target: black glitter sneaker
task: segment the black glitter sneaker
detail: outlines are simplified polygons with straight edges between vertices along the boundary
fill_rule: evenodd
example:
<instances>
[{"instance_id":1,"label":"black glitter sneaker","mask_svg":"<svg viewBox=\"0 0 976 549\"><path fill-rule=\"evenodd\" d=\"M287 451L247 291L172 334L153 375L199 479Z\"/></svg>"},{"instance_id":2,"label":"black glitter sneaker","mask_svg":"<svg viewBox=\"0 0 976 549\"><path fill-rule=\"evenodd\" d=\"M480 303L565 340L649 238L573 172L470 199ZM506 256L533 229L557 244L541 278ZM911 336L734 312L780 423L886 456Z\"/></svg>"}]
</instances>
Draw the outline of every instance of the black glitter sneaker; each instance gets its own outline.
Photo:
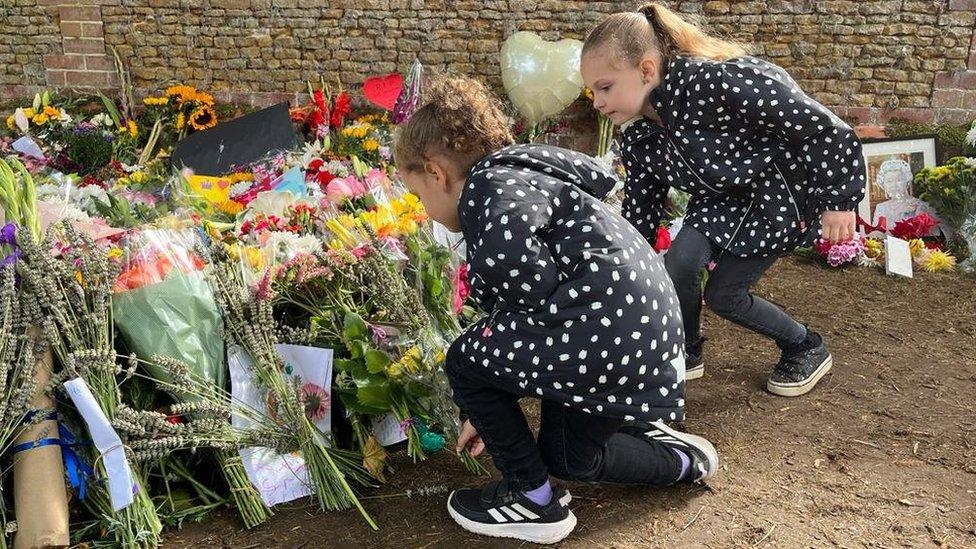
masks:
<instances>
[{"instance_id":1,"label":"black glitter sneaker","mask_svg":"<svg viewBox=\"0 0 976 549\"><path fill-rule=\"evenodd\" d=\"M450 516L464 529L477 534L495 537L513 538L539 544L550 544L560 542L574 530L577 520L568 505L572 497L565 488L554 486L551 501L545 505L538 505L520 492L510 487L506 480L489 483L486 487L455 490L449 496L447 506Z\"/></svg>"},{"instance_id":2,"label":"black glitter sneaker","mask_svg":"<svg viewBox=\"0 0 976 549\"><path fill-rule=\"evenodd\" d=\"M806 394L811 391L825 374L830 371L832 364L832 357L821 336L809 329L806 340L795 349L784 350L780 359L769 379L767 385L767 390L773 394L786 397L794 397Z\"/></svg>"},{"instance_id":3,"label":"black glitter sneaker","mask_svg":"<svg viewBox=\"0 0 976 549\"><path fill-rule=\"evenodd\" d=\"M706 439L700 436L682 432L667 426L663 421L651 422L651 429L645 432L644 436L650 440L683 452L691 458L690 473L679 481L703 482L714 476L718 469L719 463L719 456L714 446Z\"/></svg>"},{"instance_id":4,"label":"black glitter sneaker","mask_svg":"<svg viewBox=\"0 0 976 549\"><path fill-rule=\"evenodd\" d=\"M704 372L703 349L703 344L706 338L702 337L697 344L686 346L685 357L685 379L690 380L697 379L703 376Z\"/></svg>"}]
</instances>

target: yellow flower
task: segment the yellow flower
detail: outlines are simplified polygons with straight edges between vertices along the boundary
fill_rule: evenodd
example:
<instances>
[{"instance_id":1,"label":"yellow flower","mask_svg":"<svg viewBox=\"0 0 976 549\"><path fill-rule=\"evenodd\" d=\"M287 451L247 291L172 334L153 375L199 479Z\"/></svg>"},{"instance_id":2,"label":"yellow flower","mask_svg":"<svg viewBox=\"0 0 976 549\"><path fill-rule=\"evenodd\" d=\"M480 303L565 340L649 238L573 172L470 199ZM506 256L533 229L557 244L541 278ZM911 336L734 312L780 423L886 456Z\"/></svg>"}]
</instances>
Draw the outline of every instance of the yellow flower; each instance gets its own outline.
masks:
<instances>
[{"instance_id":1,"label":"yellow flower","mask_svg":"<svg viewBox=\"0 0 976 549\"><path fill-rule=\"evenodd\" d=\"M934 178L938 180L943 178L951 173L951 168L948 166L942 165L944 166L939 166L931 169L931 173Z\"/></svg>"},{"instance_id":2,"label":"yellow flower","mask_svg":"<svg viewBox=\"0 0 976 549\"><path fill-rule=\"evenodd\" d=\"M212 127L217 124L217 118L215 112L209 107L205 106L197 109L192 112L189 117L189 124L194 130L201 131Z\"/></svg>"},{"instance_id":3,"label":"yellow flower","mask_svg":"<svg viewBox=\"0 0 976 549\"><path fill-rule=\"evenodd\" d=\"M80 271L76 270L74 274L75 279L78 283L80 285L84 286L84 279L82 274Z\"/></svg>"},{"instance_id":4,"label":"yellow flower","mask_svg":"<svg viewBox=\"0 0 976 549\"><path fill-rule=\"evenodd\" d=\"M360 215L360 219L371 228L376 235L381 238L392 236L396 233L398 219L390 205L386 204L381 204L373 210L364 212Z\"/></svg>"},{"instance_id":5,"label":"yellow flower","mask_svg":"<svg viewBox=\"0 0 976 549\"><path fill-rule=\"evenodd\" d=\"M175 126L177 131L179 131L183 129L185 125L185 117L183 113L179 113L176 119Z\"/></svg>"},{"instance_id":6,"label":"yellow flower","mask_svg":"<svg viewBox=\"0 0 976 549\"><path fill-rule=\"evenodd\" d=\"M168 87L165 91L165 95L171 97L179 98L180 102L192 101L197 94L197 90L195 87L183 85L182 85Z\"/></svg>"},{"instance_id":7,"label":"yellow flower","mask_svg":"<svg viewBox=\"0 0 976 549\"><path fill-rule=\"evenodd\" d=\"M247 246L242 249L245 264L253 270L256 271L263 271L265 267L265 263L260 249L252 246Z\"/></svg>"},{"instance_id":8,"label":"yellow flower","mask_svg":"<svg viewBox=\"0 0 976 549\"><path fill-rule=\"evenodd\" d=\"M413 346L398 360L390 364L387 368L387 375L392 379L398 378L405 374L415 374L420 372L425 369L420 349L416 346Z\"/></svg>"},{"instance_id":9,"label":"yellow flower","mask_svg":"<svg viewBox=\"0 0 976 549\"><path fill-rule=\"evenodd\" d=\"M61 119L61 112L57 108L50 106L44 106L43 113L54 119Z\"/></svg>"},{"instance_id":10,"label":"yellow flower","mask_svg":"<svg viewBox=\"0 0 976 549\"><path fill-rule=\"evenodd\" d=\"M49 120L49 116L44 113L34 115L30 120L35 124L39 126L46 124Z\"/></svg>"},{"instance_id":11,"label":"yellow flower","mask_svg":"<svg viewBox=\"0 0 976 549\"><path fill-rule=\"evenodd\" d=\"M326 228L332 233L336 240L329 244L331 248L337 240L341 247L354 248L360 243L360 239L349 229L354 229L356 222L349 214L330 219L326 223Z\"/></svg>"},{"instance_id":12,"label":"yellow flower","mask_svg":"<svg viewBox=\"0 0 976 549\"><path fill-rule=\"evenodd\" d=\"M108 250L107 255L108 259L115 260L120 259L123 255L123 251L120 247L114 246Z\"/></svg>"},{"instance_id":13,"label":"yellow flower","mask_svg":"<svg viewBox=\"0 0 976 549\"><path fill-rule=\"evenodd\" d=\"M588 99L591 101L594 99L594 95L592 91L589 87L584 87L583 91L583 95Z\"/></svg>"},{"instance_id":14,"label":"yellow flower","mask_svg":"<svg viewBox=\"0 0 976 549\"><path fill-rule=\"evenodd\" d=\"M207 93L203 92L197 92L191 95L192 100L206 106L213 106L214 102L213 96Z\"/></svg>"},{"instance_id":15,"label":"yellow flower","mask_svg":"<svg viewBox=\"0 0 976 549\"><path fill-rule=\"evenodd\" d=\"M138 136L139 132L138 126L134 120L129 120L127 123L128 132L132 138L136 138Z\"/></svg>"},{"instance_id":16,"label":"yellow flower","mask_svg":"<svg viewBox=\"0 0 976 549\"><path fill-rule=\"evenodd\" d=\"M149 97L143 98L144 105L149 106L160 106L167 105L169 101L169 97L162 96L164 97Z\"/></svg>"},{"instance_id":17,"label":"yellow flower","mask_svg":"<svg viewBox=\"0 0 976 549\"><path fill-rule=\"evenodd\" d=\"M225 200L216 204L217 208L222 212L229 215L236 215L244 210L244 206L237 202L233 200Z\"/></svg>"},{"instance_id":18,"label":"yellow flower","mask_svg":"<svg viewBox=\"0 0 976 549\"><path fill-rule=\"evenodd\" d=\"M14 115L10 115L6 120L7 127L12 131L16 129L16 124Z\"/></svg>"},{"instance_id":19,"label":"yellow flower","mask_svg":"<svg viewBox=\"0 0 976 549\"><path fill-rule=\"evenodd\" d=\"M952 271L956 264L956 258L950 254L941 250L930 250L926 256L922 264L922 270L929 272Z\"/></svg>"},{"instance_id":20,"label":"yellow flower","mask_svg":"<svg viewBox=\"0 0 976 549\"><path fill-rule=\"evenodd\" d=\"M925 244L923 240L919 239L911 239L909 242L909 246L912 258L915 258L926 250Z\"/></svg>"},{"instance_id":21,"label":"yellow flower","mask_svg":"<svg viewBox=\"0 0 976 549\"><path fill-rule=\"evenodd\" d=\"M254 178L252 172L235 172L225 177L232 184L238 183L244 181L248 181Z\"/></svg>"},{"instance_id":22,"label":"yellow flower","mask_svg":"<svg viewBox=\"0 0 976 549\"><path fill-rule=\"evenodd\" d=\"M865 241L865 254L869 259L880 260L884 257L884 245L882 241L870 238Z\"/></svg>"},{"instance_id":23,"label":"yellow flower","mask_svg":"<svg viewBox=\"0 0 976 549\"><path fill-rule=\"evenodd\" d=\"M137 184L145 182L148 178L144 172L140 171L136 171L129 175L129 180Z\"/></svg>"},{"instance_id":24,"label":"yellow flower","mask_svg":"<svg viewBox=\"0 0 976 549\"><path fill-rule=\"evenodd\" d=\"M35 112L33 108L27 108L22 110L26 118L30 119L34 117L35 116Z\"/></svg>"},{"instance_id":25,"label":"yellow flower","mask_svg":"<svg viewBox=\"0 0 976 549\"><path fill-rule=\"evenodd\" d=\"M378 150L379 146L379 142L372 138L364 140L363 147L365 151L370 152Z\"/></svg>"}]
</instances>

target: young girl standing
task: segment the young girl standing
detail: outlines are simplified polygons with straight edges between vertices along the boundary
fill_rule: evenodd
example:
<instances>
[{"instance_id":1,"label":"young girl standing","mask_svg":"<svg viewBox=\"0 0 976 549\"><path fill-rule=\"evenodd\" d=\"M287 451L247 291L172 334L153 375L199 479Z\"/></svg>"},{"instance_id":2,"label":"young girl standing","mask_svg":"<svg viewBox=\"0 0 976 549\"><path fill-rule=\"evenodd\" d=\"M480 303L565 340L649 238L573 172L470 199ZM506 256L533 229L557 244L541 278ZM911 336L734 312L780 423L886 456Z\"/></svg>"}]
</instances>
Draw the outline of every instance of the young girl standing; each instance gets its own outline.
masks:
<instances>
[{"instance_id":1,"label":"young girl standing","mask_svg":"<svg viewBox=\"0 0 976 549\"><path fill-rule=\"evenodd\" d=\"M624 128L622 155L628 173L622 214L650 240L662 218L668 191L671 186L691 194L684 224L664 259L677 292L686 334L687 380L703 375L701 320L702 291L700 273L707 265L710 270L703 301L718 315L774 340L783 353L766 384L770 393L794 397L810 391L833 363L821 336L799 323L775 305L750 293L750 289L774 262L818 232L833 243L851 238L855 230L855 210L863 195L865 172L861 159L861 145L851 128L805 93L781 67L745 54L743 47L714 37L658 3L649 3L634 12L613 14L591 31L583 46L581 68L586 85L594 92L594 106Z\"/></svg>"},{"instance_id":2,"label":"young girl standing","mask_svg":"<svg viewBox=\"0 0 976 549\"><path fill-rule=\"evenodd\" d=\"M457 446L476 455L487 448L503 478L482 488L455 490L448 499L449 514L463 527L475 533L545 543L558 542L576 527L567 490L550 485L549 476L574 480L653 485L708 479L716 470L719 458L708 440L671 429L659 421L683 419L684 341L677 299L661 260L637 231L600 201L615 183L589 156L544 145L514 145L507 119L479 82L455 77L428 89L424 104L400 132L395 149L396 164L408 188L420 198L431 218L464 235L473 297L488 315L465 331L449 348L446 367L455 400L467 417ZM541 427L536 441L518 404L521 396L541 399ZM626 422L652 423L650 430L624 426Z\"/></svg>"}]
</instances>

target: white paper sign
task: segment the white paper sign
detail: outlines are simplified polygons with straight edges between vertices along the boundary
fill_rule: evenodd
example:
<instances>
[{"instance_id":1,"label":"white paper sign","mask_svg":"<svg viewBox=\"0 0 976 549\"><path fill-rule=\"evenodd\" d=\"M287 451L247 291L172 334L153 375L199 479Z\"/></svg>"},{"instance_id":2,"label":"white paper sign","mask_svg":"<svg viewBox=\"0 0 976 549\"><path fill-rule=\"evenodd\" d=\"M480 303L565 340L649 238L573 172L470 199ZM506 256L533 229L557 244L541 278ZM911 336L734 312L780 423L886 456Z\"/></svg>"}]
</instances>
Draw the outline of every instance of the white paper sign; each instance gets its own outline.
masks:
<instances>
[{"instance_id":1,"label":"white paper sign","mask_svg":"<svg viewBox=\"0 0 976 549\"><path fill-rule=\"evenodd\" d=\"M388 413L380 418L373 418L373 429L378 443L382 446L390 446L406 440L407 436L402 427L400 422L393 413Z\"/></svg>"},{"instance_id":2,"label":"white paper sign","mask_svg":"<svg viewBox=\"0 0 976 549\"><path fill-rule=\"evenodd\" d=\"M131 470L120 437L111 425L83 379L75 378L64 383L64 387L86 424L94 444L102 457L108 479L110 501L115 511L119 511L131 504L138 489L133 480Z\"/></svg>"},{"instance_id":3,"label":"white paper sign","mask_svg":"<svg viewBox=\"0 0 976 549\"><path fill-rule=\"evenodd\" d=\"M909 243L907 241L888 235L885 241L885 255L886 273L890 275L898 275L913 278L913 265Z\"/></svg>"},{"instance_id":4,"label":"white paper sign","mask_svg":"<svg viewBox=\"0 0 976 549\"><path fill-rule=\"evenodd\" d=\"M305 463L298 452L283 455L262 447L251 447L239 450L244 467L250 481L259 492L266 505L271 506L307 496L312 493ZM310 415L317 427L323 432L331 432L331 390L333 355L332 349L290 345L276 345L276 350L285 363L287 372L301 379L303 393L322 402L321 406ZM264 389L253 384L250 371L251 359L240 347L234 346L228 349L228 361L231 377L233 398L249 407L267 413L267 394ZM252 421L238 414L232 414L232 423L234 427L245 429L252 427Z\"/></svg>"}]
</instances>

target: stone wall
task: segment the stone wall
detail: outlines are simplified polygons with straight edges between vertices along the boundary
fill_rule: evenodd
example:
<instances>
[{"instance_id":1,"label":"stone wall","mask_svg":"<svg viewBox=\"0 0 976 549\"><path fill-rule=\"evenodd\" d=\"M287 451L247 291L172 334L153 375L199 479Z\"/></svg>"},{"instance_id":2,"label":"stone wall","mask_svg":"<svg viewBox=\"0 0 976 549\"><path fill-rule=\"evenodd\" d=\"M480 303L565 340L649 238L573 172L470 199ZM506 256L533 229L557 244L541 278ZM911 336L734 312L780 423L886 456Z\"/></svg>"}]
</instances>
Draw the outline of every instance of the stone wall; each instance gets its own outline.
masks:
<instances>
[{"instance_id":1,"label":"stone wall","mask_svg":"<svg viewBox=\"0 0 976 549\"><path fill-rule=\"evenodd\" d=\"M635 2L530 0L198 0L0 0L0 91L0 96L26 95L42 87L111 87L116 85L110 53L113 46L129 68L138 91L149 93L169 82L183 81L215 92L219 99L258 104L294 97L305 89L307 80L341 81L354 86L366 75L406 69L415 56L431 68L482 76L494 85L500 84L497 55L501 40L516 30L534 30L547 38L580 37L607 13L634 8ZM714 30L754 44L756 53L788 68L808 92L844 116L872 124L893 117L929 122L962 122L976 117L976 0L676 1L669 3L680 12L703 14Z\"/></svg>"}]
</instances>

